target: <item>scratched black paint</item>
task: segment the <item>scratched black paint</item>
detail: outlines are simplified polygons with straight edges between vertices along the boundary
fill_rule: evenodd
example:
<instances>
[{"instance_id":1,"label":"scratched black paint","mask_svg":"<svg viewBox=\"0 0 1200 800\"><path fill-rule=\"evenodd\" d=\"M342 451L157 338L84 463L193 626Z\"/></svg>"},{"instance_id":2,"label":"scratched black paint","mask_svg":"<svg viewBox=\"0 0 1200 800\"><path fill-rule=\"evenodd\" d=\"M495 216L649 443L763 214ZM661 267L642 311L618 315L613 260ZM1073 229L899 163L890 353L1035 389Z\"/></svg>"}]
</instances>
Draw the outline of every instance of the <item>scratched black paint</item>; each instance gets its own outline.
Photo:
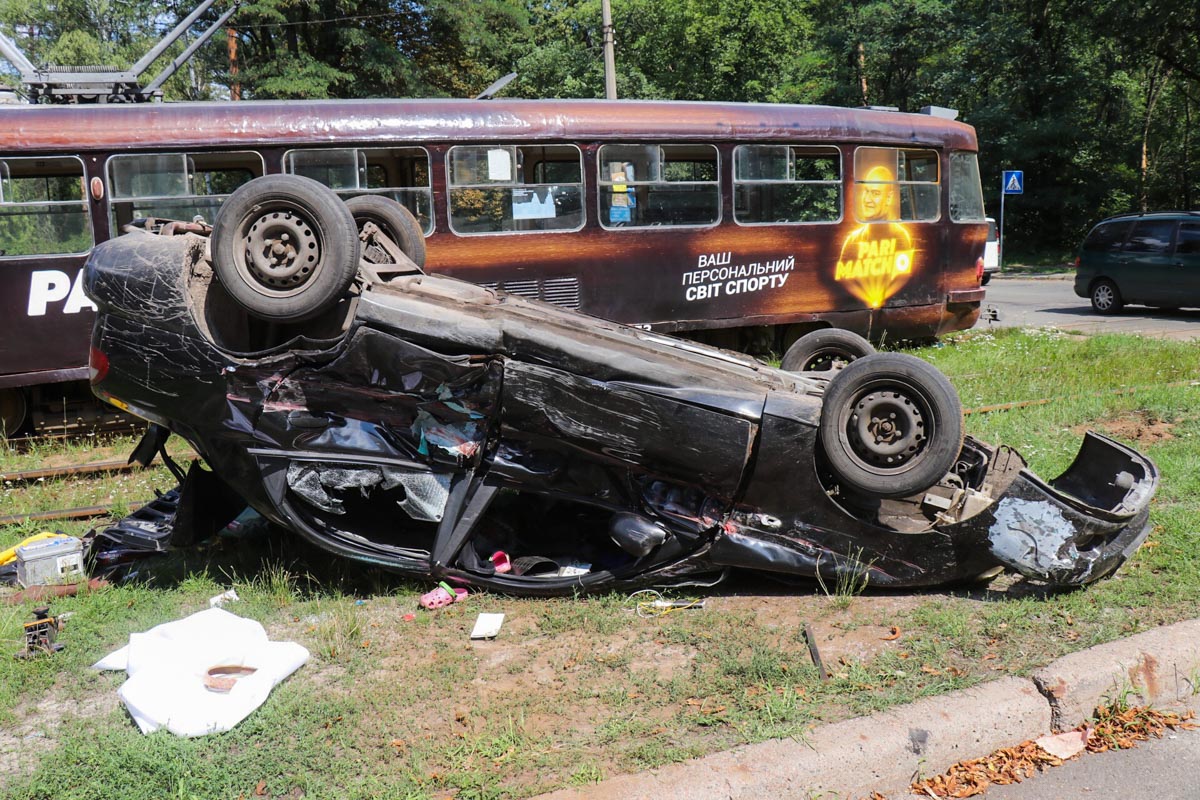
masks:
<instances>
[{"instance_id":1,"label":"scratched black paint","mask_svg":"<svg viewBox=\"0 0 1200 800\"><path fill-rule=\"evenodd\" d=\"M698 579L737 567L803 576L865 575L874 586L922 586L967 579L1000 565L1053 584L1080 585L1108 575L1130 556L1147 534L1147 508L1158 481L1155 466L1135 451L1091 433L1074 465L1054 482L1042 482L1013 451L967 439L956 472L941 484L962 506L938 518L922 499L882 501L845 494L825 464L816 438L826 377L785 373L745 357L684 343L442 277L412 276L368 286L338 324L316 333L284 330L256 338L243 319L222 322L202 238L130 234L98 247L88 263L85 288L100 308L92 343L110 362L94 391L187 438L221 478L263 515L335 553L405 572L520 593L545 595ZM489 557L493 547L542 566L575 565L577 574L495 572Z\"/></svg>"}]
</instances>

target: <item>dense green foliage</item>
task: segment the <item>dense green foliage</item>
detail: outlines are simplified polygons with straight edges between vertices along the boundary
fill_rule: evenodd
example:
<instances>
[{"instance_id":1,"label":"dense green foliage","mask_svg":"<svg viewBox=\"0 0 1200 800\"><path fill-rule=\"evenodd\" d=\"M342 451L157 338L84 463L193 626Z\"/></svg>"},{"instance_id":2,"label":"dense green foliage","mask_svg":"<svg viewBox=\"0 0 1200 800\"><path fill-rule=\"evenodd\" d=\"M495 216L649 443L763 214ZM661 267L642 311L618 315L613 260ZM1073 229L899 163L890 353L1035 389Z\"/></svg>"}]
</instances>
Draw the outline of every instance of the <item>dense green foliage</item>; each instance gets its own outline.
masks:
<instances>
[{"instance_id":1,"label":"dense green foliage","mask_svg":"<svg viewBox=\"0 0 1200 800\"><path fill-rule=\"evenodd\" d=\"M621 97L884 105L912 111L929 104L954 107L978 130L989 209L997 211L1000 170L1024 168L1028 192L1006 208L1010 248L1067 252L1095 219L1111 213L1153 208L1192 208L1200 191L1193 131L1200 107L1200 9L1193 0L1149 0L1143 3L1066 0L891 0L613 0L618 92ZM233 19L238 52L236 76L230 71L229 40L220 34L166 86L169 99L227 98L235 85L243 97L473 96L510 70L520 75L503 94L528 97L598 97L603 95L601 0L247 0ZM0 29L14 37L35 63L129 65L195 3L191 0L0 0Z\"/></svg>"}]
</instances>

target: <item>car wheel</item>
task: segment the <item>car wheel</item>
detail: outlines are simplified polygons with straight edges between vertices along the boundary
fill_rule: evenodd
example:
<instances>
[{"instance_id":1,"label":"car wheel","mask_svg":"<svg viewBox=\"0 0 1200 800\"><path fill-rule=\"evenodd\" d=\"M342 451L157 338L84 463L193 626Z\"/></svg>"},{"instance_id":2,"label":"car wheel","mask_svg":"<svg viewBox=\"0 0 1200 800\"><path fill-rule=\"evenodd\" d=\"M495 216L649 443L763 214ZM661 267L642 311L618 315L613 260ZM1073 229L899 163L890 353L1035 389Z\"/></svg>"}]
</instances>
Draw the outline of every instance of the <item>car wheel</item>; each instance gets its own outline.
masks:
<instances>
[{"instance_id":1,"label":"car wheel","mask_svg":"<svg viewBox=\"0 0 1200 800\"><path fill-rule=\"evenodd\" d=\"M984 273L981 278L981 285L986 286L989 284L992 277L991 273Z\"/></svg>"},{"instance_id":2,"label":"car wheel","mask_svg":"<svg viewBox=\"0 0 1200 800\"><path fill-rule=\"evenodd\" d=\"M343 296L355 277L359 263L360 249L357 228L350 210L331 189L309 178L292 175L271 175L252 180L232 192L218 213L211 237L212 262L216 275L233 299L251 314L268 321L295 322L311 318L329 309Z\"/></svg>"},{"instance_id":3,"label":"car wheel","mask_svg":"<svg viewBox=\"0 0 1200 800\"><path fill-rule=\"evenodd\" d=\"M826 389L819 427L819 438L831 469L840 484L856 492L883 498L907 497L922 491L937 483L953 466L963 443L962 408L954 388L940 371L916 357L895 353L868 355L851 363L834 376Z\"/></svg>"},{"instance_id":4,"label":"car wheel","mask_svg":"<svg viewBox=\"0 0 1200 800\"><path fill-rule=\"evenodd\" d=\"M346 200L346 205L351 212L359 231L363 259L372 264L391 264L396 262L391 254L389 245L393 245L420 268L424 267L426 259L426 249L423 231L413 214L402 204L389 198L376 195L361 195ZM368 223L374 224L375 228L364 230Z\"/></svg>"},{"instance_id":5,"label":"car wheel","mask_svg":"<svg viewBox=\"0 0 1200 800\"><path fill-rule=\"evenodd\" d=\"M1102 314L1116 314L1121 310L1124 304L1117 286L1111 280L1103 279L1093 284L1090 295L1091 305L1096 312Z\"/></svg>"},{"instance_id":6,"label":"car wheel","mask_svg":"<svg viewBox=\"0 0 1200 800\"><path fill-rule=\"evenodd\" d=\"M782 359L781 369L791 372L818 371L836 369L865 356L876 353L872 345L864 338L849 331L838 329L821 329L805 334L790 346Z\"/></svg>"}]
</instances>

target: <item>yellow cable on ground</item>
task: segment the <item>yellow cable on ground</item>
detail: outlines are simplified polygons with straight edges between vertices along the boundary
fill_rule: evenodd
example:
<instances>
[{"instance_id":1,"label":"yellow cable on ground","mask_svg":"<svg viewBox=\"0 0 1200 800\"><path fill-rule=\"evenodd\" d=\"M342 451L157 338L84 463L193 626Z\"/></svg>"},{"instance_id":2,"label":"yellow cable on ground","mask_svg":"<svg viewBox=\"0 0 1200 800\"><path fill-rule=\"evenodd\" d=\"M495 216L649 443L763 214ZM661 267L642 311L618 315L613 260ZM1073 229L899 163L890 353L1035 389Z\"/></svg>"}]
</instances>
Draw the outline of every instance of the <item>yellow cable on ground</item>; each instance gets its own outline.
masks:
<instances>
[{"instance_id":1,"label":"yellow cable on ground","mask_svg":"<svg viewBox=\"0 0 1200 800\"><path fill-rule=\"evenodd\" d=\"M16 545L6 550L0 551L0 566L6 565L16 559L16 552L17 548L42 540L53 538L73 538L66 534L52 531L44 531L27 538Z\"/></svg>"}]
</instances>

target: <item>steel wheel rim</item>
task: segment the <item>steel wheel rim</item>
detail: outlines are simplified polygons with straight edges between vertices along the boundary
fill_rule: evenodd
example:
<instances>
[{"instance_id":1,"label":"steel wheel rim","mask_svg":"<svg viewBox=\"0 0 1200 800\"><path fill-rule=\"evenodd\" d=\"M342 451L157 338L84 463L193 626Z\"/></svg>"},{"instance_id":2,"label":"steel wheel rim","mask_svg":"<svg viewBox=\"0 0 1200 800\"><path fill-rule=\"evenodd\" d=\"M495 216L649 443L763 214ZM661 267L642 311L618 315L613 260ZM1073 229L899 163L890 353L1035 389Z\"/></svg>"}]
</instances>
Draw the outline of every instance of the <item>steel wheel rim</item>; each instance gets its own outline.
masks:
<instances>
[{"instance_id":1,"label":"steel wheel rim","mask_svg":"<svg viewBox=\"0 0 1200 800\"><path fill-rule=\"evenodd\" d=\"M839 348L834 347L820 348L809 356L802 365L802 371L831 371L842 367L855 360L854 356Z\"/></svg>"},{"instance_id":2,"label":"steel wheel rim","mask_svg":"<svg viewBox=\"0 0 1200 800\"><path fill-rule=\"evenodd\" d=\"M246 284L263 295L281 297L294 295L314 280L321 269L323 248L319 229L295 208L289 206L272 208L258 213L245 221L240 232L242 262L238 265Z\"/></svg>"},{"instance_id":3,"label":"steel wheel rim","mask_svg":"<svg viewBox=\"0 0 1200 800\"><path fill-rule=\"evenodd\" d=\"M864 470L879 475L892 474L906 470L925 450L930 442L933 425L931 404L921 393L909 387L881 384L861 390L839 417L839 435L846 453Z\"/></svg>"},{"instance_id":4,"label":"steel wheel rim","mask_svg":"<svg viewBox=\"0 0 1200 800\"><path fill-rule=\"evenodd\" d=\"M1111 287L1106 284L1100 284L1094 291L1093 295L1095 303L1098 308L1106 310L1112 307L1114 300L1114 293Z\"/></svg>"}]
</instances>

